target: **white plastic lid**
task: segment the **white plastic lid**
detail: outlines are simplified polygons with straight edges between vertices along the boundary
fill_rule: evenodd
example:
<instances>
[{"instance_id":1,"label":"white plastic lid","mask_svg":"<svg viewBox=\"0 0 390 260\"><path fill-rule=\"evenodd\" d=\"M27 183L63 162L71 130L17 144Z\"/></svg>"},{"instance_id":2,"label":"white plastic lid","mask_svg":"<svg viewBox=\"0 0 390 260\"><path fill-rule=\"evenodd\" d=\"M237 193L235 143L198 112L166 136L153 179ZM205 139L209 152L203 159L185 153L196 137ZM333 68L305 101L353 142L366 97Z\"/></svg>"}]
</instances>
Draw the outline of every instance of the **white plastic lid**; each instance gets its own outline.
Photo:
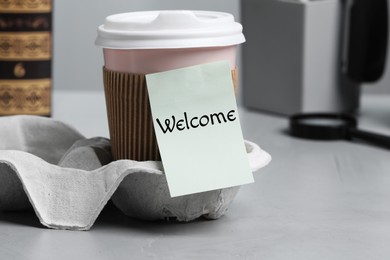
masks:
<instances>
[{"instance_id":1,"label":"white plastic lid","mask_svg":"<svg viewBox=\"0 0 390 260\"><path fill-rule=\"evenodd\" d=\"M236 45L245 42L241 24L234 21L234 16L228 13L207 11L193 11L175 10L173 11L150 11L125 13L112 15L107 17L104 24L98 27L98 35L95 44L104 48L117 49L155 49L178 48L206 47L225 46Z\"/></svg>"}]
</instances>

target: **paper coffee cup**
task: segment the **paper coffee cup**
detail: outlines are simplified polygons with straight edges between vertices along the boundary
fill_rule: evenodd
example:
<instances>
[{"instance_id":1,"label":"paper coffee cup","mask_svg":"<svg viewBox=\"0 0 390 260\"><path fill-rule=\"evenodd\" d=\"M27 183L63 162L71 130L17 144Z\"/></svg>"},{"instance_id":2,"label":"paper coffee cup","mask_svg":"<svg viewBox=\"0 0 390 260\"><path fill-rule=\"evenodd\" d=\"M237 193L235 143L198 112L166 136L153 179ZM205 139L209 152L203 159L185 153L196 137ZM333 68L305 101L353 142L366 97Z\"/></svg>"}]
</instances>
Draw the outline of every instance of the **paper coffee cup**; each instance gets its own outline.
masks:
<instances>
[{"instance_id":1,"label":"paper coffee cup","mask_svg":"<svg viewBox=\"0 0 390 260\"><path fill-rule=\"evenodd\" d=\"M150 160L160 160L157 143L155 136L146 85L145 74L164 71L212 62L224 60L228 61L232 70L232 77L236 87L237 80L236 61L236 46L245 41L241 24L236 22L231 14L219 12L199 11L148 11L117 14L107 17L103 25L98 27L98 35L95 44L103 47L104 59L104 65L103 74L112 151L114 159L128 159L141 161Z\"/></svg>"}]
</instances>

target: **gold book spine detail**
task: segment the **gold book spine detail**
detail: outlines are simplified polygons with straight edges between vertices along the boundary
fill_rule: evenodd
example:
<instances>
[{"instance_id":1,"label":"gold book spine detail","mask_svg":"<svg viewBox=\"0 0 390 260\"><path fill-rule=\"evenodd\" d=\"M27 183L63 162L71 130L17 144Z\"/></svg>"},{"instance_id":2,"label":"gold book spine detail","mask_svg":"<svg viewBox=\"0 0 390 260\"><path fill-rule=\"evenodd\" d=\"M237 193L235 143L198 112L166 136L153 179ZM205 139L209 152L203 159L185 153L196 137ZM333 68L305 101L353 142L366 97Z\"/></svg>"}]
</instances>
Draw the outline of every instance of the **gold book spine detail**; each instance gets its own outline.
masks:
<instances>
[{"instance_id":1,"label":"gold book spine detail","mask_svg":"<svg viewBox=\"0 0 390 260\"><path fill-rule=\"evenodd\" d=\"M0 13L6 12L9 13L38 13L51 12L52 8L52 5L51 0L0 0Z\"/></svg>"},{"instance_id":2,"label":"gold book spine detail","mask_svg":"<svg viewBox=\"0 0 390 260\"><path fill-rule=\"evenodd\" d=\"M33 115L50 115L51 105L51 79L41 79L33 80L29 80L0 80L0 115L28 114Z\"/></svg>"},{"instance_id":3,"label":"gold book spine detail","mask_svg":"<svg viewBox=\"0 0 390 260\"><path fill-rule=\"evenodd\" d=\"M21 61L36 60L46 60L51 59L51 45L52 41L50 32L30 32L26 33L16 32L11 33L7 32L8 33L0 33L0 60L6 61L9 60L15 61L19 60Z\"/></svg>"}]
</instances>

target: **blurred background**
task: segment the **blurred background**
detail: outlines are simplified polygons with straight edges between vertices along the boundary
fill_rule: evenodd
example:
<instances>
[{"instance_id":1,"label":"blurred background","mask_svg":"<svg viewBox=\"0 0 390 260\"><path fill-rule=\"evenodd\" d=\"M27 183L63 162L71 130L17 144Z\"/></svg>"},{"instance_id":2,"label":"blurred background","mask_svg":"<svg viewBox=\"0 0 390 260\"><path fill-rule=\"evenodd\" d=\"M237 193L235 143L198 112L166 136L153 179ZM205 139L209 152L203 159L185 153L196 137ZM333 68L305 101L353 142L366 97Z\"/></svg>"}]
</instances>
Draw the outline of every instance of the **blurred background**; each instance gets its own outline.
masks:
<instances>
[{"instance_id":1,"label":"blurred background","mask_svg":"<svg viewBox=\"0 0 390 260\"><path fill-rule=\"evenodd\" d=\"M250 5L253 0L178 0L145 0L141 1L135 0L114 0L108 1L104 0L86 1L66 0L68 1L55 1L54 8L54 61L53 68L54 90L93 90L100 91L103 89L102 84L102 75L101 71L103 63L102 54L102 50L94 45L97 26L103 23L105 17L115 13L145 10L168 9L189 9L222 11L232 13L238 21L243 21L243 16L252 15L251 23L256 23L256 17L251 14L245 12L241 13L241 3ZM390 69L388 65L383 79L376 83L364 84L362 88L364 92L375 93L386 93L390 94ZM254 33L253 29L247 32L244 26L244 32L249 42L253 36L249 35ZM242 70L246 70L250 66L257 66L253 64L241 66L240 62L242 56L240 54L238 63ZM244 84L255 84L252 82L247 82ZM255 25L250 27L255 29ZM256 0L260 2L264 0Z\"/></svg>"},{"instance_id":2,"label":"blurred background","mask_svg":"<svg viewBox=\"0 0 390 260\"><path fill-rule=\"evenodd\" d=\"M178 9L213 10L232 13L238 19L240 15L240 2L237 0L176 0L113 0L109 1L105 0L97 0L92 2L86 1L66 0L68 1L55 1L54 8L54 83L54 89L103 90L102 77L103 56L101 48L95 46L94 42L97 35L96 30L99 25L103 23L106 16L117 13L151 10Z\"/></svg>"}]
</instances>

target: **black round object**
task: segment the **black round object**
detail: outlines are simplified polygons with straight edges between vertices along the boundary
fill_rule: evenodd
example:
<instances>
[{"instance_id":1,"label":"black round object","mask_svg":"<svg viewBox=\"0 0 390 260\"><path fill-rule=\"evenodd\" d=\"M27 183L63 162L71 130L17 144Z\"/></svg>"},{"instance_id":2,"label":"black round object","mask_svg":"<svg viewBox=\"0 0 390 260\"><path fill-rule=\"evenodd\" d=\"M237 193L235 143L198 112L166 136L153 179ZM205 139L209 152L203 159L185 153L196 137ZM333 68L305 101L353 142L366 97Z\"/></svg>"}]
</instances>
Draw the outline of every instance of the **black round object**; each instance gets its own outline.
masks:
<instances>
[{"instance_id":1,"label":"black round object","mask_svg":"<svg viewBox=\"0 0 390 260\"><path fill-rule=\"evenodd\" d=\"M357 127L357 122L355 118L351 116L344 114L313 113L311 114L301 114L293 115L290 119L290 132L292 136L309 139L324 140L346 139L350 139L350 130Z\"/></svg>"}]
</instances>

